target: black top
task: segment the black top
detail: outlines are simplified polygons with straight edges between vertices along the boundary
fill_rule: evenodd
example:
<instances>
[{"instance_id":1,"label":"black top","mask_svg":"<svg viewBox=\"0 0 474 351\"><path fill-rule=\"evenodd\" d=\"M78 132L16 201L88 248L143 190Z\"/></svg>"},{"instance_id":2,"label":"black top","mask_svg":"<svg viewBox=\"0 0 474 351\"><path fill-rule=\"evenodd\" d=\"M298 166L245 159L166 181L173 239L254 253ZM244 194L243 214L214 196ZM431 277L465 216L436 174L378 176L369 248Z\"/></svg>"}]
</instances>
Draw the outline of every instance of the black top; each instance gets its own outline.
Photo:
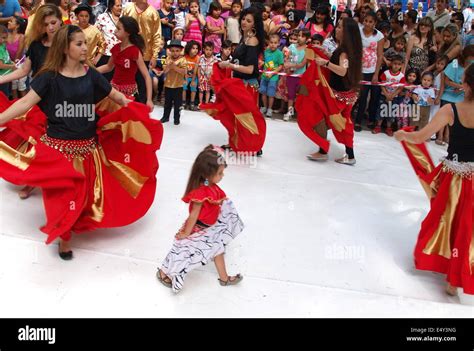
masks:
<instances>
[{"instance_id":1,"label":"black top","mask_svg":"<svg viewBox=\"0 0 474 351\"><path fill-rule=\"evenodd\" d=\"M452 126L450 126L450 140L448 150L448 154L447 159L462 162L474 162L474 128L467 128L462 125L459 119L458 112L455 104L453 102L452 107L454 114L454 122Z\"/></svg>"},{"instance_id":2,"label":"black top","mask_svg":"<svg viewBox=\"0 0 474 351\"><path fill-rule=\"evenodd\" d=\"M234 71L233 73L233 77L248 80L253 78L258 79L259 74L258 67L259 46L249 46L241 42L234 50L232 62L239 65L244 66L248 66L253 65L254 68L252 74L245 74L240 72Z\"/></svg>"},{"instance_id":3,"label":"black top","mask_svg":"<svg viewBox=\"0 0 474 351\"><path fill-rule=\"evenodd\" d=\"M46 58L49 47L44 46L42 42L40 41L36 41L32 42L26 53L26 57L30 57L29 58L31 62L32 76L33 76L40 70L44 63Z\"/></svg>"},{"instance_id":4,"label":"black top","mask_svg":"<svg viewBox=\"0 0 474 351\"><path fill-rule=\"evenodd\" d=\"M54 72L46 72L36 77L31 83L31 87L42 99L39 105L40 109L46 114L48 122L47 125L47 135L54 138L63 139L88 139L96 136L96 126L98 119L95 113L95 104L110 94L112 88L109 82L99 73L93 68L87 70L86 75L75 78L70 78Z\"/></svg>"},{"instance_id":5,"label":"black top","mask_svg":"<svg viewBox=\"0 0 474 351\"><path fill-rule=\"evenodd\" d=\"M350 91L349 84L346 77L342 77L331 71L330 73L329 84L333 90L338 91ZM330 62L334 64L339 65L339 60L340 56L343 52L341 48L337 48L333 53L331 57Z\"/></svg>"}]
</instances>

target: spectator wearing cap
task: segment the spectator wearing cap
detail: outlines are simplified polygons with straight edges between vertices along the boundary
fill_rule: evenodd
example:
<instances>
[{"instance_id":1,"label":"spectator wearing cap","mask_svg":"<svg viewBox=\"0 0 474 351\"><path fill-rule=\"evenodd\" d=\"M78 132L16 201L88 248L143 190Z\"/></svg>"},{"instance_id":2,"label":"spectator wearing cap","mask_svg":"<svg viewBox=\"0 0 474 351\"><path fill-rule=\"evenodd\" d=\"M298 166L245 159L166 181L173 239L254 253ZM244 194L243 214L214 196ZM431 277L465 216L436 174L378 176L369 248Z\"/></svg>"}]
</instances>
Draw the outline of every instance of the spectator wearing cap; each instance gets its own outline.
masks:
<instances>
[{"instance_id":1,"label":"spectator wearing cap","mask_svg":"<svg viewBox=\"0 0 474 351\"><path fill-rule=\"evenodd\" d=\"M89 23L90 17L92 14L92 10L89 6L83 5L79 5L74 11L74 12L78 19L78 26L81 28L85 35L88 49L87 58L89 62L96 66L98 62L104 54L107 45L103 36L99 29Z\"/></svg>"},{"instance_id":2,"label":"spectator wearing cap","mask_svg":"<svg viewBox=\"0 0 474 351\"><path fill-rule=\"evenodd\" d=\"M182 105L182 101L183 83L187 69L187 62L185 58L180 55L183 48L180 40L173 39L169 42L168 47L170 51L170 55L166 59L163 66L163 72L165 75L165 98L164 113L161 119L162 123L168 122L172 107L174 110L174 125L180 125L180 109Z\"/></svg>"}]
</instances>

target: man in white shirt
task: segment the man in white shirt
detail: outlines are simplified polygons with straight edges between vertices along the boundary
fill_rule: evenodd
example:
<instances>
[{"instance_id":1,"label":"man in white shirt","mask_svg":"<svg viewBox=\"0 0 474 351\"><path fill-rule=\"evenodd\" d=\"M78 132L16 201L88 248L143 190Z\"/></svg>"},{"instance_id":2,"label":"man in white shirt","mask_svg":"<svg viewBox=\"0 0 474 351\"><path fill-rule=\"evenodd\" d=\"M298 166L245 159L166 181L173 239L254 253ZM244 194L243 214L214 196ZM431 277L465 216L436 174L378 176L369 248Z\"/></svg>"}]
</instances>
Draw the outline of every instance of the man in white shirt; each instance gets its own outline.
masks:
<instances>
[{"instance_id":1,"label":"man in white shirt","mask_svg":"<svg viewBox=\"0 0 474 351\"><path fill-rule=\"evenodd\" d=\"M434 28L441 26L443 27L447 26L450 22L451 15L450 15L448 9L447 11L447 7L448 5L447 0L437 0L436 3L436 9L432 9L428 11L427 16L431 18L433 20L434 24Z\"/></svg>"}]
</instances>

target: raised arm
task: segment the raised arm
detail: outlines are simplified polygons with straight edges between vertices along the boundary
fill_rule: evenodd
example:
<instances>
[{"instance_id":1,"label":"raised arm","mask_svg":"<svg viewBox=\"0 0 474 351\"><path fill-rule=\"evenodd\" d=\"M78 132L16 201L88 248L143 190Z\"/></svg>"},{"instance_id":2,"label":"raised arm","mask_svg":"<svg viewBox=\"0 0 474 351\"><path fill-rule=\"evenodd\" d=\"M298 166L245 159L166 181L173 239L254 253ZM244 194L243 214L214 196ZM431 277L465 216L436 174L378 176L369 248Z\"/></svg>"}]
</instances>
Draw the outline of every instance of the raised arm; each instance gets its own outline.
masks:
<instances>
[{"instance_id":1,"label":"raised arm","mask_svg":"<svg viewBox=\"0 0 474 351\"><path fill-rule=\"evenodd\" d=\"M41 100L40 96L32 89L24 96L24 97L17 101L6 110L2 113L0 113L0 125L2 125L14 118L20 116L24 114Z\"/></svg>"}]
</instances>

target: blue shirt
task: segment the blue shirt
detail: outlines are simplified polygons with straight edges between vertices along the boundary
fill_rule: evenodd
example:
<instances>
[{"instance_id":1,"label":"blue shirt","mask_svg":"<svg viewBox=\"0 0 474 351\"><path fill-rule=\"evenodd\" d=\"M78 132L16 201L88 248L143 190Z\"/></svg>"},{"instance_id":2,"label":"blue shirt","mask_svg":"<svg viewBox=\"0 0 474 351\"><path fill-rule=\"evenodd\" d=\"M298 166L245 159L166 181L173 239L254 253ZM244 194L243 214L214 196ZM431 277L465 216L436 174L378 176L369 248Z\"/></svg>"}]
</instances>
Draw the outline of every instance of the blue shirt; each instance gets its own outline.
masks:
<instances>
[{"instance_id":1,"label":"blue shirt","mask_svg":"<svg viewBox=\"0 0 474 351\"><path fill-rule=\"evenodd\" d=\"M21 8L19 4L18 0L6 0L5 4L4 5L0 5L0 13L2 13L1 17L4 18L10 17L14 15L15 13L16 12L21 13Z\"/></svg>"},{"instance_id":2,"label":"blue shirt","mask_svg":"<svg viewBox=\"0 0 474 351\"><path fill-rule=\"evenodd\" d=\"M458 84L462 84L462 77L464 72L464 68L460 65L457 59L455 59L447 66L444 72L446 77L447 77L453 82ZM441 98L443 100L454 103L461 102L464 100L464 92L455 92L453 87L446 85L444 92Z\"/></svg>"}]
</instances>

